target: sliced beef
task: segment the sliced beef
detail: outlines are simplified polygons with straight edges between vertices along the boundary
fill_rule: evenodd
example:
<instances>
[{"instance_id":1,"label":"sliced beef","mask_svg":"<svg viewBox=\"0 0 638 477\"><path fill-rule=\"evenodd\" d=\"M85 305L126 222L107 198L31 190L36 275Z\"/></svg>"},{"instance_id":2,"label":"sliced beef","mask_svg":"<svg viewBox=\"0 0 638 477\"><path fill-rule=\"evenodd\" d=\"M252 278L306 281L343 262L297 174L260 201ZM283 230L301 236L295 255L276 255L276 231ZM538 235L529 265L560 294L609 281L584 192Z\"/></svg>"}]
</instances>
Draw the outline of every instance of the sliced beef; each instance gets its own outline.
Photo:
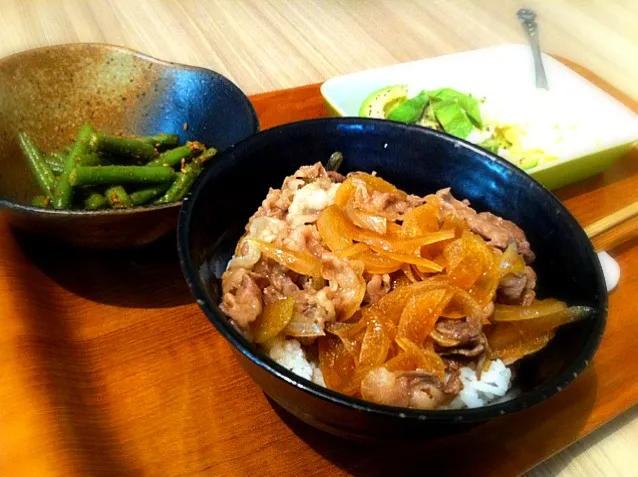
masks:
<instances>
[{"instance_id":1,"label":"sliced beef","mask_svg":"<svg viewBox=\"0 0 638 477\"><path fill-rule=\"evenodd\" d=\"M533 263L535 256L523 231L514 223L496 216L488 212L477 213L470 206L468 200L460 201L454 198L450 192L449 188L439 190L436 194L441 200L444 213L452 214L464 220L470 229L488 241L488 244L504 251L512 240L516 243L518 251L524 258L527 263Z\"/></svg>"},{"instance_id":2,"label":"sliced beef","mask_svg":"<svg viewBox=\"0 0 638 477\"><path fill-rule=\"evenodd\" d=\"M264 304L267 305L274 303L285 298L286 298L283 294L272 286L267 286L262 290Z\"/></svg>"},{"instance_id":3,"label":"sliced beef","mask_svg":"<svg viewBox=\"0 0 638 477\"><path fill-rule=\"evenodd\" d=\"M447 402L455 396L463 389L463 385L460 379L460 363L453 359L445 359L445 376L443 382L431 375L417 371L403 373L403 376L409 379L410 407L421 409L433 409Z\"/></svg>"},{"instance_id":4,"label":"sliced beef","mask_svg":"<svg viewBox=\"0 0 638 477\"><path fill-rule=\"evenodd\" d=\"M455 355L469 357L476 357L482 354L485 350L485 345L482 343L477 343L470 346L472 347L453 348L449 350L439 352L442 356L451 355Z\"/></svg>"},{"instance_id":5,"label":"sliced beef","mask_svg":"<svg viewBox=\"0 0 638 477\"><path fill-rule=\"evenodd\" d=\"M222 278L222 289L223 295L222 302L220 306L221 310L234 320L240 327L245 328L258 317L262 310L262 291L257 285L249 272L243 268L235 268L225 272Z\"/></svg>"},{"instance_id":6,"label":"sliced beef","mask_svg":"<svg viewBox=\"0 0 638 477\"><path fill-rule=\"evenodd\" d=\"M461 347L478 340L480 336L482 327L480 320L467 318L465 319L440 319L435 326L435 332L440 336L447 340L451 341L458 342L457 346Z\"/></svg>"},{"instance_id":7,"label":"sliced beef","mask_svg":"<svg viewBox=\"0 0 638 477\"><path fill-rule=\"evenodd\" d=\"M462 366L459 362L453 359L444 359L446 367L446 374L444 382L442 388L443 392L449 395L456 395L463 389L463 385L460 379L460 369Z\"/></svg>"},{"instance_id":8,"label":"sliced beef","mask_svg":"<svg viewBox=\"0 0 638 477\"><path fill-rule=\"evenodd\" d=\"M280 219L284 219L291 204L296 191L308 183L314 181L319 178L329 178L328 173L320 162L310 166L302 166L294 175L286 177L281 189L270 189L261 206L253 216L249 222L248 227L255 218L265 216Z\"/></svg>"},{"instance_id":9,"label":"sliced beef","mask_svg":"<svg viewBox=\"0 0 638 477\"><path fill-rule=\"evenodd\" d=\"M476 319L483 323L487 322L492 316L494 312L495 307L493 302L490 302L482 309L479 315L474 318Z\"/></svg>"},{"instance_id":10,"label":"sliced beef","mask_svg":"<svg viewBox=\"0 0 638 477\"><path fill-rule=\"evenodd\" d=\"M368 191L365 183L360 180L355 180L354 184L357 188L352 200L352 206L356 209L363 211L369 214L385 217L390 220L397 220L409 210L423 204L426 199L413 195L406 195L400 192L392 192Z\"/></svg>"},{"instance_id":11,"label":"sliced beef","mask_svg":"<svg viewBox=\"0 0 638 477\"><path fill-rule=\"evenodd\" d=\"M341 183L345 181L346 177L343 175L335 171L327 171L327 174L331 181L337 183Z\"/></svg>"},{"instance_id":12,"label":"sliced beef","mask_svg":"<svg viewBox=\"0 0 638 477\"><path fill-rule=\"evenodd\" d=\"M409 387L409 407L424 410L432 410L442 404L446 399L445 393L439 385L419 379L414 379Z\"/></svg>"},{"instance_id":13,"label":"sliced beef","mask_svg":"<svg viewBox=\"0 0 638 477\"><path fill-rule=\"evenodd\" d=\"M487 240L489 244L502 250L505 250L512 239L516 242L518 253L521 254L527 263L531 263L535 260L535 255L531 249L530 243L528 242L524 233L517 225L510 221L500 218L489 212L481 212L468 222L470 229L480 235Z\"/></svg>"},{"instance_id":14,"label":"sliced beef","mask_svg":"<svg viewBox=\"0 0 638 477\"><path fill-rule=\"evenodd\" d=\"M394 192L382 192L374 191L371 195L368 202L362 207L363 211L367 209L373 212L378 212L379 214L393 217L405 213L408 208L408 204L403 198L402 194Z\"/></svg>"},{"instance_id":15,"label":"sliced beef","mask_svg":"<svg viewBox=\"0 0 638 477\"><path fill-rule=\"evenodd\" d=\"M444 390L447 386L450 390L461 389L459 379L457 384L454 375L450 375L450 385L442 384L434 377L426 373L416 372L395 373L388 371L384 366L370 371L363 380L361 384L361 396L366 400L386 405L408 407L426 410L434 409L440 405L448 399Z\"/></svg>"},{"instance_id":16,"label":"sliced beef","mask_svg":"<svg viewBox=\"0 0 638 477\"><path fill-rule=\"evenodd\" d=\"M283 194L281 190L271 188L268 193L261 206L253 216L253 218L264 217L264 216L279 219L284 219L291 202L291 197L287 195ZM247 228L251 225L252 219L248 223Z\"/></svg>"},{"instance_id":17,"label":"sliced beef","mask_svg":"<svg viewBox=\"0 0 638 477\"><path fill-rule=\"evenodd\" d=\"M371 277L367 283L367 288L365 301L370 304L375 303L388 293L390 292L391 288L391 282L389 274L380 275L376 274L371 276Z\"/></svg>"},{"instance_id":18,"label":"sliced beef","mask_svg":"<svg viewBox=\"0 0 638 477\"><path fill-rule=\"evenodd\" d=\"M393 406L399 406L406 407L410 402L410 388L408 378L389 371L385 367L382 367L371 370L361 382L361 392L363 399L373 402Z\"/></svg>"},{"instance_id":19,"label":"sliced beef","mask_svg":"<svg viewBox=\"0 0 638 477\"><path fill-rule=\"evenodd\" d=\"M256 283L263 291L265 304L269 304L293 295L299 291L300 289L293 279L294 272L284 270L283 267L273 260L268 258L262 257L252 270L251 275Z\"/></svg>"},{"instance_id":20,"label":"sliced beef","mask_svg":"<svg viewBox=\"0 0 638 477\"><path fill-rule=\"evenodd\" d=\"M315 163L315 164L307 166L303 166L291 177L299 179L309 179L311 182L319 178L329 177L328 173L324 167L320 162ZM284 186L285 188L286 181L284 181Z\"/></svg>"},{"instance_id":21,"label":"sliced beef","mask_svg":"<svg viewBox=\"0 0 638 477\"><path fill-rule=\"evenodd\" d=\"M285 235L288 233L289 225L283 220L272 217L264 216L256 217L247 224L246 231L251 238L255 238L266 242L271 243L280 235Z\"/></svg>"},{"instance_id":22,"label":"sliced beef","mask_svg":"<svg viewBox=\"0 0 638 477\"><path fill-rule=\"evenodd\" d=\"M361 277L363 271L361 262L344 260L331 253L324 253L322 257L323 277L328 280L333 303L338 315L346 309L354 305L357 306L361 304L363 296L359 294L361 288L366 286ZM355 270L356 265L361 263L361 270Z\"/></svg>"},{"instance_id":23,"label":"sliced beef","mask_svg":"<svg viewBox=\"0 0 638 477\"><path fill-rule=\"evenodd\" d=\"M426 197L422 197L415 195L408 195L406 199L406 203L407 203L409 209L418 207L425 204L427 199Z\"/></svg>"},{"instance_id":24,"label":"sliced beef","mask_svg":"<svg viewBox=\"0 0 638 477\"><path fill-rule=\"evenodd\" d=\"M302 253L309 253L319 258L328 250L321 244L321 237L316 226L312 225L300 225L292 229L287 237L283 241L283 247Z\"/></svg>"},{"instance_id":25,"label":"sliced beef","mask_svg":"<svg viewBox=\"0 0 638 477\"><path fill-rule=\"evenodd\" d=\"M328 287L318 291L303 290L294 295L295 303L295 315L299 314L317 326L319 330L323 331L326 322L334 322L336 315L335 308L330 297L332 294Z\"/></svg>"},{"instance_id":26,"label":"sliced beef","mask_svg":"<svg viewBox=\"0 0 638 477\"><path fill-rule=\"evenodd\" d=\"M291 276L292 272L286 270L279 264L271 260L269 260L272 264L268 276L271 285L277 290L282 293L283 297L292 296L295 292L299 291L299 287L295 283Z\"/></svg>"},{"instance_id":27,"label":"sliced beef","mask_svg":"<svg viewBox=\"0 0 638 477\"><path fill-rule=\"evenodd\" d=\"M496 301L503 304L520 305L526 306L531 304L535 297L536 278L536 274L531 267L526 266L523 272L514 274L509 274L502 278L497 289L497 297Z\"/></svg>"}]
</instances>

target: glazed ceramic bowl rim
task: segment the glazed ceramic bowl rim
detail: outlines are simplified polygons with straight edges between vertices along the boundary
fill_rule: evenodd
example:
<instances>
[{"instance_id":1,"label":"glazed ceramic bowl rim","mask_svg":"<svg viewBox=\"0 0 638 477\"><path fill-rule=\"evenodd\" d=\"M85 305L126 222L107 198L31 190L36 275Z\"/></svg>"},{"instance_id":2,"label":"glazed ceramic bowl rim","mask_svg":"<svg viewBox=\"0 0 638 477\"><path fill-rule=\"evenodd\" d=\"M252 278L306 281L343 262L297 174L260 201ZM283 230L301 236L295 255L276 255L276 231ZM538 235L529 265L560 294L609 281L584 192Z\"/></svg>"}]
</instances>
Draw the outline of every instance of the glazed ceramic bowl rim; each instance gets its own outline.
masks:
<instances>
[{"instance_id":1,"label":"glazed ceramic bowl rim","mask_svg":"<svg viewBox=\"0 0 638 477\"><path fill-rule=\"evenodd\" d=\"M468 149L504 166L513 174L521 176L530 186L549 196L555 207L566 212L565 219L582 232L581 240L589 240L576 220L553 194L524 172L502 159L468 142L431 129L384 120L361 118L323 118L290 123L263 131L238 143L224 152L213 167L200 176L185 199L178 220L178 250L183 274L198 304L212 324L235 348L256 365L289 384L317 398L344 407L377 415L424 422L451 423L482 421L518 411L539 403L563 389L578 377L591 360L599 345L607 320L607 296L602 270L591 244L589 254L596 274L601 296L601 310L593 331L587 338L578 356L560 375L538 389L505 402L472 409L427 411L381 405L340 394L301 378L263 354L259 355L249 349L249 342L233 327L214 301L209 298L199 278L199 270L195 269L189 250L189 245L191 217L194 205L211 177L234 167L234 154L252 153L255 145L268 143L270 138L276 138L290 130L302 128L311 128L315 125L328 124L361 125L391 127L403 130L405 134L422 134L434 136L446 142L451 142L456 146Z\"/></svg>"},{"instance_id":2,"label":"glazed ceramic bowl rim","mask_svg":"<svg viewBox=\"0 0 638 477\"><path fill-rule=\"evenodd\" d=\"M18 52L0 59L0 65L10 60L20 56L46 50L91 47L97 47L109 50L114 50L131 54L145 61L172 67L182 70L199 71L221 79L225 84L245 98L250 110L253 134L260 132L260 124L254 107L246 94L232 81L220 73L206 68L162 60L130 48L107 43L91 42L86 43L78 42L39 47ZM26 204L21 204L4 199L0 199L0 207L4 207L33 215L100 217L141 213L152 210L158 210L182 206L183 200L162 204L150 204L121 209L108 209L93 211L62 209L64 210L37 207Z\"/></svg>"}]
</instances>

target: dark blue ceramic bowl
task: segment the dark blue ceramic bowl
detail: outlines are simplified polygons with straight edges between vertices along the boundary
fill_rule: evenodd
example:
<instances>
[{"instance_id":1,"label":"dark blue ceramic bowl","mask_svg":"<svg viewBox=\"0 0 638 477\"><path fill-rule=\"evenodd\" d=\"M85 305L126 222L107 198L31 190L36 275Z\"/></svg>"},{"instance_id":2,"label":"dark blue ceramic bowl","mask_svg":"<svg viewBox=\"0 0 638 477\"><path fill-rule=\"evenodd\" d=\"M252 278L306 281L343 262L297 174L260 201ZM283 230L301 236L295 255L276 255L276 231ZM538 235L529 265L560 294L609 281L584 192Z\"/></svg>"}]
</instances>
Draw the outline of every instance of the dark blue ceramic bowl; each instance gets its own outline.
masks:
<instances>
[{"instance_id":1,"label":"dark blue ceramic bowl","mask_svg":"<svg viewBox=\"0 0 638 477\"><path fill-rule=\"evenodd\" d=\"M607 312L607 294L602 273L591 243L575 219L555 197L525 173L503 160L469 143L429 129L385 121L350 118L334 118L293 123L259 133L231 148L197 182L181 210L178 225L178 242L183 271L192 292L208 318L221 334L234 345L239 362L267 395L297 417L318 428L343 436L361 439L371 439L415 433L445 433L511 413L539 403L564 388L576 378L590 362L603 334ZM523 394L511 401L476 409L453 411L422 411L382 406L338 394L302 379L272 361L243 338L228 322L217 306L220 300L219 279L250 216L257 209L270 187L280 187L283 179L301 166L325 160L335 151L341 151L345 158L342 171L376 171L384 178L406 191L424 196L449 185L456 197L469 199L477 210L487 210L517 223L526 233L537 256L534 267L538 274L538 295L593 307L598 311L592 319L563 328L545 349L521 363L517 383Z\"/></svg>"},{"instance_id":2,"label":"dark blue ceramic bowl","mask_svg":"<svg viewBox=\"0 0 638 477\"><path fill-rule=\"evenodd\" d=\"M25 130L45 152L57 150L72 143L81 125L86 121L104 133L150 135L162 132L178 134L181 142L198 140L221 151L258 131L259 125L254 109L248 99L234 83L216 72L205 69L161 61L128 49L104 44L67 44L25 51L0 60L0 214L15 227L44 237L48 240L93 248L118 248L144 245L157 239L175 228L180 202L127 209L90 211L71 211L36 208L29 205L29 199L40 192L18 149L16 134Z\"/></svg>"}]
</instances>

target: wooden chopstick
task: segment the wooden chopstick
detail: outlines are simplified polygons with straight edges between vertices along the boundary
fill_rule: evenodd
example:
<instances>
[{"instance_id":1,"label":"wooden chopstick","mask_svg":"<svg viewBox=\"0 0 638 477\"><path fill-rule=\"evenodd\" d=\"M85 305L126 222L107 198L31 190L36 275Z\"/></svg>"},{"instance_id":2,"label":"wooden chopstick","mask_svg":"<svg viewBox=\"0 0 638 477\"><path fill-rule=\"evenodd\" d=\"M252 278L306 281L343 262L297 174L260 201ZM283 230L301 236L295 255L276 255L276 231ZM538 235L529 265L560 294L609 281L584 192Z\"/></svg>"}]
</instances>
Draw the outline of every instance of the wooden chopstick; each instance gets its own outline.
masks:
<instances>
[{"instance_id":1,"label":"wooden chopstick","mask_svg":"<svg viewBox=\"0 0 638 477\"><path fill-rule=\"evenodd\" d=\"M626 221L638 216L638 201L628 206L621 209L591 224L584 228L587 236L591 239L609 230Z\"/></svg>"}]
</instances>

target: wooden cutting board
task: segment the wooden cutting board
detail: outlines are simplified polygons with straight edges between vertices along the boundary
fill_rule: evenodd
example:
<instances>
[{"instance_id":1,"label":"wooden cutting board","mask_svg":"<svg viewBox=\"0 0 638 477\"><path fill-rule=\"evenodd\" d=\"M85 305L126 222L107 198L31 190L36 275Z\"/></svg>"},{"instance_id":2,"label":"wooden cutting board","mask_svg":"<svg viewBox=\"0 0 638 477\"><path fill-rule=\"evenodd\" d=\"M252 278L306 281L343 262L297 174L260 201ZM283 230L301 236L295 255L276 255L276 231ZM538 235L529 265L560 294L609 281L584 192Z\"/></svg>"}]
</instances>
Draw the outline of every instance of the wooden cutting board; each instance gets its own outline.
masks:
<instances>
[{"instance_id":1,"label":"wooden cutting board","mask_svg":"<svg viewBox=\"0 0 638 477\"><path fill-rule=\"evenodd\" d=\"M268 475L287 476L395 475L410 471L425 473L438 468L450 475L508 476L518 474L534 466L638 402L638 369L634 335L638 321L634 303L638 282L638 251L635 238L612 251L622 270L619 288L611 294L608 330L591 367L574 384L541 405L450 438L402 445L362 446L339 440L306 426L271 404L239 367L231 354L230 345L218 334L193 302L181 275L172 237L143 251L112 253L54 249L43 243L14 235L4 223L0 223L0 474L10 476L114 476ZM634 151L603 174L557 192L584 226L638 199L638 153ZM325 115L318 84L260 95L252 97L264 129L286 122ZM632 236L636 221L598 239L597 245L607 247ZM572 66L638 112L638 105L588 72Z\"/></svg>"}]
</instances>

